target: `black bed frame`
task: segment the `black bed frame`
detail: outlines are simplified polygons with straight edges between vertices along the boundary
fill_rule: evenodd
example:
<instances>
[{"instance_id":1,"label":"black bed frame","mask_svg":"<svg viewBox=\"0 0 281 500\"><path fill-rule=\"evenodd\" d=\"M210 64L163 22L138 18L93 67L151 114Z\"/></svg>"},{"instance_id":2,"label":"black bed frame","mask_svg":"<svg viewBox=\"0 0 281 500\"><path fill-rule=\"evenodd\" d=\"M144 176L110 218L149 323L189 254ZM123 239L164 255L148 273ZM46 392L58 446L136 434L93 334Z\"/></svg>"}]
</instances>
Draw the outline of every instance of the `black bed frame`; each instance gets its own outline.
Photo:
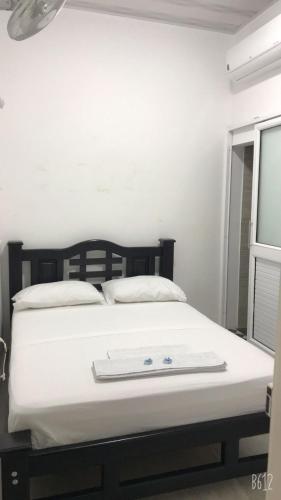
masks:
<instances>
[{"instance_id":1,"label":"black bed frame","mask_svg":"<svg viewBox=\"0 0 281 500\"><path fill-rule=\"evenodd\" d=\"M267 454L239 459L239 440L246 437L269 433L269 420L264 413L256 413L200 423L101 440L40 450L32 450L29 430L9 434L7 430L8 402L7 382L0 387L0 455L2 459L2 478L3 500L30 500L30 479L44 475L64 473L75 474L89 465L100 465L102 469L102 482L101 487L47 498L56 500L126 500L144 497L160 493L266 471L267 465ZM121 276L152 275L158 273L162 276L173 279L174 240L162 239L158 247L124 247L107 241L97 240L86 241L64 249L23 249L23 242L9 242L9 266L10 298L23 287L23 262L30 262L30 283L35 284L69 279L92 280L106 280ZM221 459L217 462L132 480L120 481L120 469L124 460L149 456L155 453L164 453L221 442ZM98 266L104 270L87 270L87 266ZM92 251L99 251L99 256L87 256ZM65 270L64 261L68 261L67 276ZM73 266L79 267L75 272L68 269ZM10 348L10 336L7 341Z\"/></svg>"}]
</instances>

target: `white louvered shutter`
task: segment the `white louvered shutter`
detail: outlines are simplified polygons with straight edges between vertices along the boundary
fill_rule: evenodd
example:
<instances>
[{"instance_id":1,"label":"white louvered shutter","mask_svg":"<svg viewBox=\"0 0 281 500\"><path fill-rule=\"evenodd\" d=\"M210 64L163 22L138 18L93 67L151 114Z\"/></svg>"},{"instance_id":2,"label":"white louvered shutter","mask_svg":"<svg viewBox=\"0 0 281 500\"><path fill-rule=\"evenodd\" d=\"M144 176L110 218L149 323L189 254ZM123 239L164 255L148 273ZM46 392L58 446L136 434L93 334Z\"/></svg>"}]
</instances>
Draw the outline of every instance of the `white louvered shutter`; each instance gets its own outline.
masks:
<instances>
[{"instance_id":1,"label":"white louvered shutter","mask_svg":"<svg viewBox=\"0 0 281 500\"><path fill-rule=\"evenodd\" d=\"M254 305L253 330L253 338L270 349L275 350L276 344L277 328L279 309L279 297L280 285L281 267L279 263L271 262L264 259L257 258L256 261L255 282Z\"/></svg>"}]
</instances>

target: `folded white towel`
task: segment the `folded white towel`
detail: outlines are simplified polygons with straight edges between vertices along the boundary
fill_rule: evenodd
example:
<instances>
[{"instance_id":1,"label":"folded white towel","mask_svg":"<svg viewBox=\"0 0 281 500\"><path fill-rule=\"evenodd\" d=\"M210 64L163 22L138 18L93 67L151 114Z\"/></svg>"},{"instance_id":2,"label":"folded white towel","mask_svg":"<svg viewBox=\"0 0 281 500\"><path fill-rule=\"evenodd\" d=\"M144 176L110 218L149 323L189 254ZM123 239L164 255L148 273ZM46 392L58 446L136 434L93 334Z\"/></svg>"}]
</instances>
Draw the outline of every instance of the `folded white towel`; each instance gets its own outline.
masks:
<instances>
[{"instance_id":1,"label":"folded white towel","mask_svg":"<svg viewBox=\"0 0 281 500\"><path fill-rule=\"evenodd\" d=\"M189 353L172 357L163 358L163 356L151 357L133 357L125 359L106 359L93 361L93 371L97 380L112 380L126 378L136 378L140 377L182 373L209 372L226 371L226 362L220 358L213 352L204 352L202 353Z\"/></svg>"},{"instance_id":2,"label":"folded white towel","mask_svg":"<svg viewBox=\"0 0 281 500\"><path fill-rule=\"evenodd\" d=\"M154 345L135 348L119 349L115 349L107 351L107 355L109 359L127 359L129 358L163 356L163 357L180 355L185 354L190 352L189 346L185 345Z\"/></svg>"}]
</instances>

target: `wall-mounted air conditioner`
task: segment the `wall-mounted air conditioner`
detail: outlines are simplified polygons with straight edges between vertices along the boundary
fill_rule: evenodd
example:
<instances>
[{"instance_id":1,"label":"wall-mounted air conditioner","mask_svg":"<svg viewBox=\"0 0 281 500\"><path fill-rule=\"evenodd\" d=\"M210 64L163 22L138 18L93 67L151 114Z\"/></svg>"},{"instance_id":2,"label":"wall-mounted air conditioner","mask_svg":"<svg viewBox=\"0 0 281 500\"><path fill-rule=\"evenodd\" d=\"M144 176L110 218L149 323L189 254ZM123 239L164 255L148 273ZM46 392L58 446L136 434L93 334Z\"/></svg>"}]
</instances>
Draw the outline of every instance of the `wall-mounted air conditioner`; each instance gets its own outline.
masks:
<instances>
[{"instance_id":1,"label":"wall-mounted air conditioner","mask_svg":"<svg viewBox=\"0 0 281 500\"><path fill-rule=\"evenodd\" d=\"M227 71L230 77L233 82L240 82L244 80L253 78L278 67L281 69L281 15L279 15L232 47L227 54Z\"/></svg>"}]
</instances>

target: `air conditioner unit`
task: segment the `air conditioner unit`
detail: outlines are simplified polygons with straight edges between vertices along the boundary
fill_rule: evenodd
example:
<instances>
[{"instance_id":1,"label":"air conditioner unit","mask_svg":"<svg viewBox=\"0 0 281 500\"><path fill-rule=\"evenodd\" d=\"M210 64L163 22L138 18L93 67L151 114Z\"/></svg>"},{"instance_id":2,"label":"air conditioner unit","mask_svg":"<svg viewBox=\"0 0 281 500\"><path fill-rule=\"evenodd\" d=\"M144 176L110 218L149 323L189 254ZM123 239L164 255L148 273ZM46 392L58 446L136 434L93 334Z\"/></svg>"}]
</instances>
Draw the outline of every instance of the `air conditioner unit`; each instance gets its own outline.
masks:
<instances>
[{"instance_id":1,"label":"air conditioner unit","mask_svg":"<svg viewBox=\"0 0 281 500\"><path fill-rule=\"evenodd\" d=\"M232 47L228 52L227 57L227 71L231 80L237 82L254 78L274 69L281 66L281 15L279 15Z\"/></svg>"}]
</instances>

